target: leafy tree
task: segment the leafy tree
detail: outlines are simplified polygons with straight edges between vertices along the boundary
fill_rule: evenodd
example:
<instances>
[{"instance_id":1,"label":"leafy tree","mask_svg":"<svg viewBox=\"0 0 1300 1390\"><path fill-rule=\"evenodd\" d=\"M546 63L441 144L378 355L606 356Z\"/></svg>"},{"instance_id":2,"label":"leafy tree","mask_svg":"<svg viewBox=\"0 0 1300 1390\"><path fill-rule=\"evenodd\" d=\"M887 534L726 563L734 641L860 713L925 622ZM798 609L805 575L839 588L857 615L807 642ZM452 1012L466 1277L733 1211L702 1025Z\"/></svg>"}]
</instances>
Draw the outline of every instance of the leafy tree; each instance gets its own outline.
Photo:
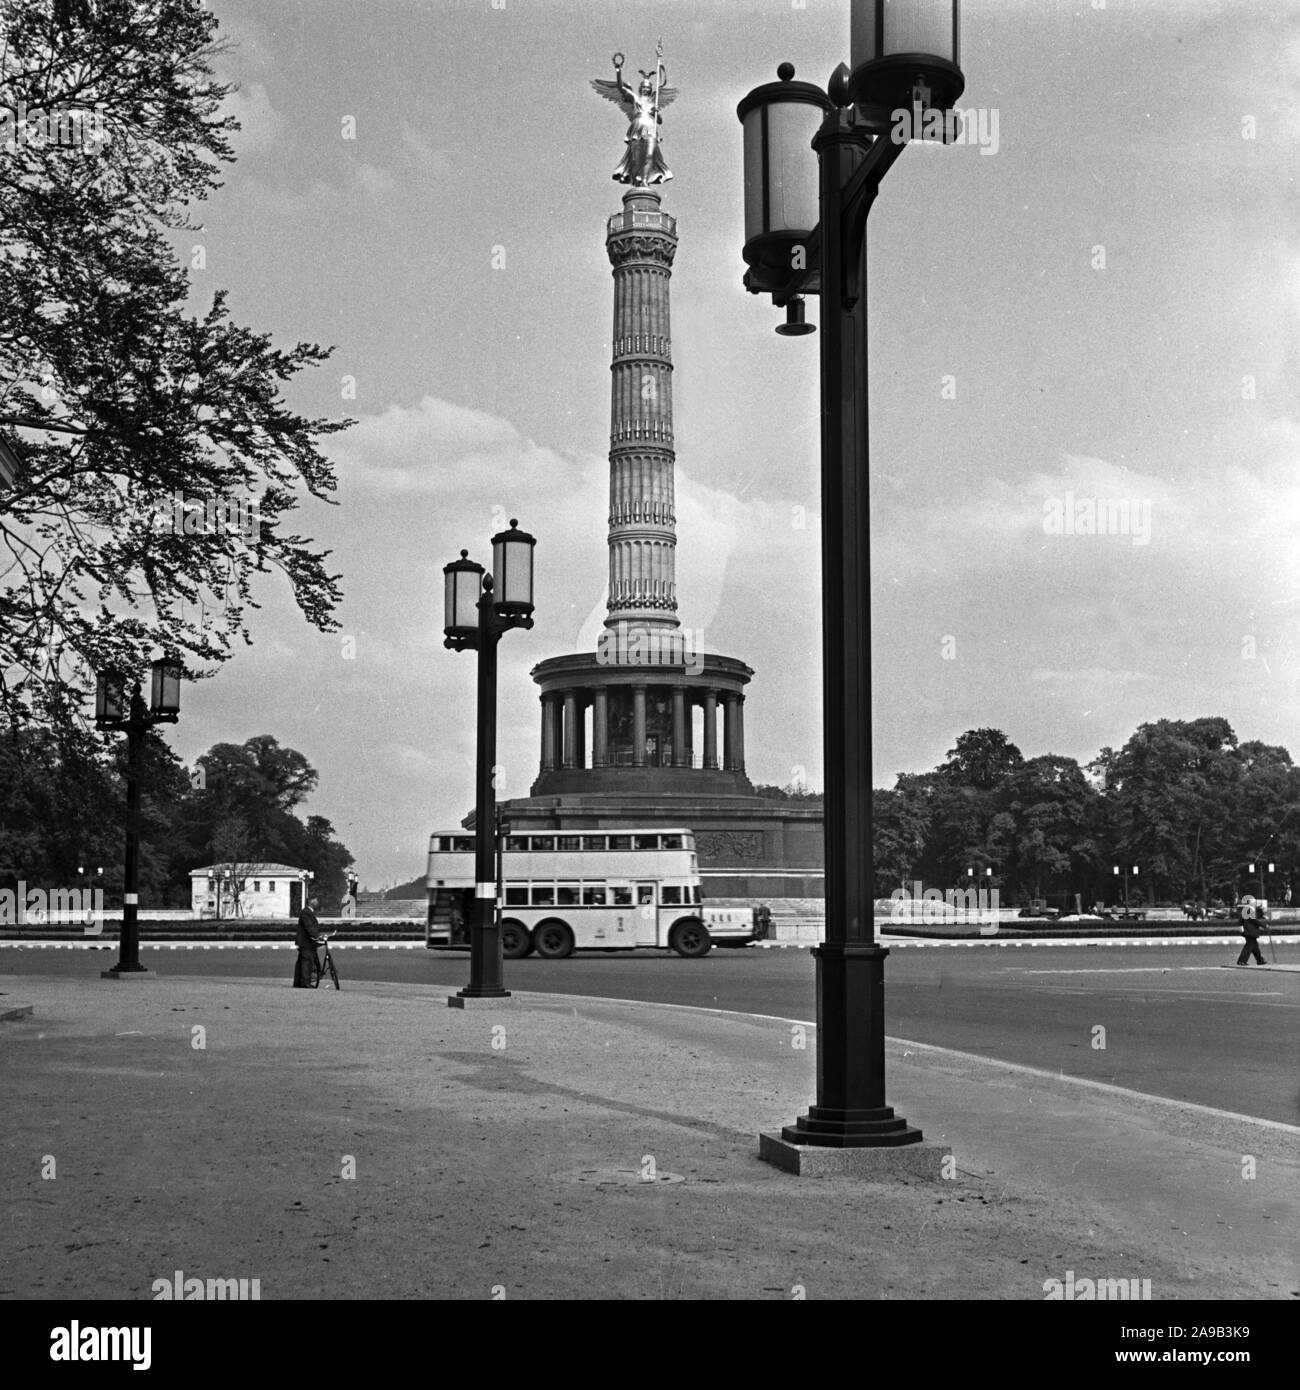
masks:
<instances>
[{"instance_id":1,"label":"leafy tree","mask_svg":"<svg viewBox=\"0 0 1300 1390\"><path fill-rule=\"evenodd\" d=\"M1236 754L1237 739L1226 719L1205 718L1192 721L1163 720L1141 725L1118 753L1105 748L1094 765L1105 778L1106 842L1121 870L1133 864L1140 868L1139 885L1149 901L1161 896L1208 897L1223 883L1228 864L1236 854L1233 810L1244 768Z\"/></svg>"},{"instance_id":2,"label":"leafy tree","mask_svg":"<svg viewBox=\"0 0 1300 1390\"><path fill-rule=\"evenodd\" d=\"M986 790L993 788L1024 761L1021 752L1000 730L984 728L966 732L957 739L956 746L947 753L947 761L939 771L960 785Z\"/></svg>"},{"instance_id":3,"label":"leafy tree","mask_svg":"<svg viewBox=\"0 0 1300 1390\"><path fill-rule=\"evenodd\" d=\"M187 806L182 838L190 857L187 870L203 862L284 862L313 872L313 886L327 906L343 897L346 869L353 861L351 854L334 837L334 828L326 817L312 815L304 822L293 812L317 785L318 773L299 751L281 746L271 735L259 735L240 745L219 743L197 760L202 786L194 790Z\"/></svg>"},{"instance_id":4,"label":"leafy tree","mask_svg":"<svg viewBox=\"0 0 1300 1390\"><path fill-rule=\"evenodd\" d=\"M916 877L915 868L924 852L929 821L928 807L919 798L907 796L903 790L873 789L874 873L876 898L887 898L899 887L906 888Z\"/></svg>"},{"instance_id":5,"label":"leafy tree","mask_svg":"<svg viewBox=\"0 0 1300 1390\"><path fill-rule=\"evenodd\" d=\"M197 230L186 214L219 186L220 165L233 162L229 137L238 124L219 110L228 90L211 75L217 20L193 0L0 0L0 107L27 115L0 160L0 429L19 442L25 465L0 517L0 711L66 720L86 698L86 669L141 673L158 645L196 669L226 660L236 635L247 640L255 574L282 572L307 622L329 631L340 592L322 553L284 524L304 493L326 502L336 483L316 441L351 422L303 418L285 406L280 388L329 353L312 343L276 350L267 336L232 322L220 290L196 317L186 307L191 281L166 234ZM176 496L212 507L202 530L174 526Z\"/></svg>"},{"instance_id":6,"label":"leafy tree","mask_svg":"<svg viewBox=\"0 0 1300 1390\"><path fill-rule=\"evenodd\" d=\"M1046 754L1020 763L1007 777L999 792L998 828L1007 853L1006 878L1012 890L1037 899L1096 879L1101 855L1095 833L1099 816L1098 794L1074 759Z\"/></svg>"}]
</instances>

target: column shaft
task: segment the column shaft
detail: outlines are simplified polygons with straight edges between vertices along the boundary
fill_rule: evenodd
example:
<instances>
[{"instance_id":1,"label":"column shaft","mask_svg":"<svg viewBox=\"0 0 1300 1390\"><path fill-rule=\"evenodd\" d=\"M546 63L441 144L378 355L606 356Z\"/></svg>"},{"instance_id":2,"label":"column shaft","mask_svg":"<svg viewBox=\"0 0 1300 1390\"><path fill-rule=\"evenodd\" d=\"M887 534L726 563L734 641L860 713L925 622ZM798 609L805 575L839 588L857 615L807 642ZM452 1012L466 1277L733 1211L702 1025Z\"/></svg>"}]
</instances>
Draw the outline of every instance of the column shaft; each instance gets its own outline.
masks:
<instances>
[{"instance_id":1,"label":"column shaft","mask_svg":"<svg viewBox=\"0 0 1300 1390\"><path fill-rule=\"evenodd\" d=\"M704 695L704 768L709 769L716 769L718 765L717 752L717 722L716 718L717 692L713 690L707 690Z\"/></svg>"},{"instance_id":2,"label":"column shaft","mask_svg":"<svg viewBox=\"0 0 1300 1390\"><path fill-rule=\"evenodd\" d=\"M686 740L685 691L680 687L674 687L672 693L672 716L673 738L672 765L677 767L686 766Z\"/></svg>"},{"instance_id":3,"label":"column shaft","mask_svg":"<svg viewBox=\"0 0 1300 1390\"><path fill-rule=\"evenodd\" d=\"M595 691L593 713L593 766L598 767L606 765L608 758L607 729L608 715L608 702L607 691L603 688L599 688Z\"/></svg>"},{"instance_id":4,"label":"column shaft","mask_svg":"<svg viewBox=\"0 0 1300 1390\"><path fill-rule=\"evenodd\" d=\"M565 691L563 697L563 721L562 764L563 768L570 769L574 767L575 745L575 697L573 691Z\"/></svg>"},{"instance_id":5,"label":"column shaft","mask_svg":"<svg viewBox=\"0 0 1300 1390\"><path fill-rule=\"evenodd\" d=\"M634 686L633 691L633 765L639 767L646 766L646 686Z\"/></svg>"}]
</instances>

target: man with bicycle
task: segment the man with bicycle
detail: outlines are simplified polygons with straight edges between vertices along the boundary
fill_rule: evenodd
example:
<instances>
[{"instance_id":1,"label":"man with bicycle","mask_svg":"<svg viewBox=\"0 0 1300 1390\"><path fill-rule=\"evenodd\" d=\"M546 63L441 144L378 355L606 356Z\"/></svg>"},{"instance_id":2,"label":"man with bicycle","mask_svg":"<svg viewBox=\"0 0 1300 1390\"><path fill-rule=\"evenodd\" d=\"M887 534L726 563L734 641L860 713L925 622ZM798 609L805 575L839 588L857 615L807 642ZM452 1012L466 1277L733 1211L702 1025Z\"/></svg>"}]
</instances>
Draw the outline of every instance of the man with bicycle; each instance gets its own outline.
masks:
<instances>
[{"instance_id":1,"label":"man with bicycle","mask_svg":"<svg viewBox=\"0 0 1300 1390\"><path fill-rule=\"evenodd\" d=\"M318 952L321 930L315 911L320 901L317 896L312 896L299 914L297 920L296 941L298 953L293 982L294 987L316 988L320 970Z\"/></svg>"}]
</instances>

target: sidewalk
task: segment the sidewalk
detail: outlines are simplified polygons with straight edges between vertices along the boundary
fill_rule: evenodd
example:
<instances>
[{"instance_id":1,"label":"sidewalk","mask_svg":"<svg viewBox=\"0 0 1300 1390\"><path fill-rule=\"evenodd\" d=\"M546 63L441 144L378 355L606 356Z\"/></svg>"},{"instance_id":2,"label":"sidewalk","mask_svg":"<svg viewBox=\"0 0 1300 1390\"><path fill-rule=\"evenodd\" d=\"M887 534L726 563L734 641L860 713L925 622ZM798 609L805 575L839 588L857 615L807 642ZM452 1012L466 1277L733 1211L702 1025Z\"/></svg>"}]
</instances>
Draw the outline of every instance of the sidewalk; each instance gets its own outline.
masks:
<instances>
[{"instance_id":1,"label":"sidewalk","mask_svg":"<svg viewBox=\"0 0 1300 1390\"><path fill-rule=\"evenodd\" d=\"M33 1003L33 1015L0 1025L0 1176L8 1210L0 1240L0 1297L151 1298L155 1279L259 1279L261 1298L401 1298L523 1298L790 1298L801 1285L808 1298L1043 1298L1046 1279L1150 1279L1152 1298L1288 1298L1300 1289L1295 1237L1300 1210L1297 1130L1086 1085L912 1043L889 1044L889 1102L956 1157L953 1181L797 1179L759 1161L757 1133L791 1123L814 1097L815 1028L800 1051L792 1020L526 993L498 1008L448 1009L447 989L370 983L296 992L284 981L167 978L125 985L98 980L99 956L88 952L86 980L0 976L0 1003Z\"/></svg>"}]
</instances>

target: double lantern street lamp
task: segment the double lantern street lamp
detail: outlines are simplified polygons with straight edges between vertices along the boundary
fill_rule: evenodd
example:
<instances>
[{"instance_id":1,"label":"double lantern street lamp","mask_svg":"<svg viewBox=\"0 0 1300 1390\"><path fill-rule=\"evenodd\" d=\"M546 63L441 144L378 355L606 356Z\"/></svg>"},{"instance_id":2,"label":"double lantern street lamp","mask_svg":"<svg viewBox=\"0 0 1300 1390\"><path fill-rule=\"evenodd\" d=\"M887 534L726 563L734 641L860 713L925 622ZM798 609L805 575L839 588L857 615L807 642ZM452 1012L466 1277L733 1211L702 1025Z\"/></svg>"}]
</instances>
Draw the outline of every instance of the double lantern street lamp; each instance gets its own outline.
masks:
<instances>
[{"instance_id":1,"label":"double lantern street lamp","mask_svg":"<svg viewBox=\"0 0 1300 1390\"><path fill-rule=\"evenodd\" d=\"M1125 915L1129 915L1129 883L1130 877L1137 877L1139 873L1139 867L1135 865L1130 870L1125 866L1123 873L1124 907ZM1121 873L1121 866L1113 865L1113 875L1118 877Z\"/></svg>"},{"instance_id":2,"label":"double lantern street lamp","mask_svg":"<svg viewBox=\"0 0 1300 1390\"><path fill-rule=\"evenodd\" d=\"M1268 901L1269 895L1264 876L1264 864L1260 861L1258 876L1260 895L1261 899ZM1271 877L1275 871L1275 862L1267 862L1267 874ZM1256 875L1256 861L1248 864L1248 874Z\"/></svg>"},{"instance_id":3,"label":"double lantern street lamp","mask_svg":"<svg viewBox=\"0 0 1300 1390\"><path fill-rule=\"evenodd\" d=\"M478 652L475 832L475 897L470 922L470 982L450 1003L462 1005L465 999L511 997L503 985L503 963L498 912L498 875L496 861L497 814L495 796L497 645L504 631L533 627L535 538L519 530L517 520L511 519L510 528L492 537L493 574L488 574L462 550L459 559L445 565L445 647L459 651L470 649Z\"/></svg>"},{"instance_id":4,"label":"double lantern street lamp","mask_svg":"<svg viewBox=\"0 0 1300 1390\"><path fill-rule=\"evenodd\" d=\"M804 319L804 295L821 295L822 512L826 923L826 941L817 949L817 1102L796 1124L760 1138L760 1156L794 1172L845 1166L824 1151L899 1147L920 1142L923 1136L885 1104L883 948L874 939L872 807L867 349L867 216L882 179L909 140L937 128L946 143L953 138L953 106L966 84L958 62L958 0L851 0L851 67L840 64L824 91L795 77L791 64L780 64L777 82L755 88L736 108L744 132L746 288L787 309L787 321L776 331L795 336L812 331Z\"/></svg>"},{"instance_id":5,"label":"double lantern street lamp","mask_svg":"<svg viewBox=\"0 0 1300 1390\"><path fill-rule=\"evenodd\" d=\"M128 748L127 767L127 811L123 908L119 959L115 967L101 973L104 978L120 979L149 974L139 961L138 898L140 824L141 820L140 789L142 755L145 733L155 724L178 720L182 669L178 660L164 655L151 664L150 700L147 707L138 680L127 695L127 681L115 672L97 676L95 718L98 730L126 731Z\"/></svg>"}]
</instances>

